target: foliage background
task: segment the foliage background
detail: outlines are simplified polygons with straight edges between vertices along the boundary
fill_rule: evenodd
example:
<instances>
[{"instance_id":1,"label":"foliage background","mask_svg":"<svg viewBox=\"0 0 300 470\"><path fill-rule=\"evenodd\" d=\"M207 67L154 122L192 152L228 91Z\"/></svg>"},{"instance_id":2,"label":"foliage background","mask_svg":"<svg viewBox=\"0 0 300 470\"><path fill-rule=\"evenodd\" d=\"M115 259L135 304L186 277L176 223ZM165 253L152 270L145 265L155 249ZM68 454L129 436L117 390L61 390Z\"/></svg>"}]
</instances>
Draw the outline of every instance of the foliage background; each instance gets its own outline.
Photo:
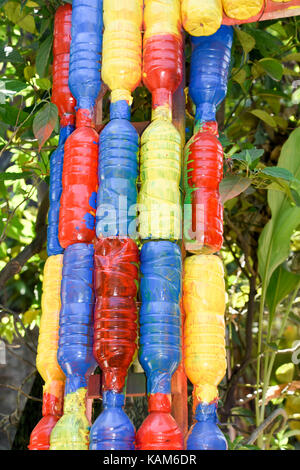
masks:
<instances>
[{"instance_id":1,"label":"foliage background","mask_svg":"<svg viewBox=\"0 0 300 470\"><path fill-rule=\"evenodd\" d=\"M300 409L298 353L299 327L300 241L300 135L299 125L300 81L299 17L258 23L236 27L227 97L217 114L225 156L224 178L221 189L225 210L224 248L221 253L225 265L228 300L226 315L226 335L228 370L220 388L221 399L220 416L222 430L227 434L230 449L294 449L299 447ZM58 142L59 125L55 106L51 104L51 76L53 23L55 11L62 2L54 0L14 1L0 0L0 195L0 290L1 294L0 331L8 355L15 354L18 347L35 355L40 315L43 268L47 256L45 247L48 203L49 159ZM13 412L0 414L0 427L10 438L10 444L14 449L26 448L31 430L39 420L41 412L42 381L33 367L21 385L1 381L2 392L11 394L17 402ZM151 100L146 88L140 87L135 91L132 112L132 121L150 120ZM139 425L146 412L145 401L141 399L128 403L128 411L135 424ZM194 106L186 90L186 139L192 135ZM188 87L191 46L186 36L186 66ZM109 102L107 92L103 102L103 120L107 123ZM24 394L29 398L23 413L20 398ZM25 352L19 356L20 368L27 356ZM12 428L19 428L13 444ZM27 382L32 389L25 391Z\"/></svg>"}]
</instances>

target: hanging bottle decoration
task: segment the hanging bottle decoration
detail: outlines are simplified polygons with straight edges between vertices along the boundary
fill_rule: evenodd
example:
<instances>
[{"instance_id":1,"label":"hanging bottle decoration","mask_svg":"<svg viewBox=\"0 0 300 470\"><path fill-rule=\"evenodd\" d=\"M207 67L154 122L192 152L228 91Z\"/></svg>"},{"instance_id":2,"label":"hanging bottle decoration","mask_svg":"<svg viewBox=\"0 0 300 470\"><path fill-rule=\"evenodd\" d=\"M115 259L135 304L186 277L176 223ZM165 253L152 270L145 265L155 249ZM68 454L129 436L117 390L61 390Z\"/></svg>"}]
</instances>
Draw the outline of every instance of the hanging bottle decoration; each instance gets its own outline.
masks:
<instances>
[{"instance_id":1,"label":"hanging bottle decoration","mask_svg":"<svg viewBox=\"0 0 300 470\"><path fill-rule=\"evenodd\" d=\"M66 376L66 382L64 404L64 414L53 430L51 436L51 450L88 450L89 427L85 412L86 376L95 364L93 356L93 308L94 304L93 289L93 258L94 252L93 245L80 243L68 246L64 253L61 289L61 303L58 356L58 361Z\"/></svg>"},{"instance_id":2,"label":"hanging bottle decoration","mask_svg":"<svg viewBox=\"0 0 300 470\"><path fill-rule=\"evenodd\" d=\"M58 148L53 152L50 158L50 189L49 194L50 204L48 216L47 243L47 248L48 256L55 255L63 253L63 249L59 243L58 234L58 229L60 200L62 189L62 171L64 155L64 145L67 138L74 131L75 116L74 109L76 102L70 91L68 84L71 35L71 26L72 8L70 4L66 4L59 7L55 15L54 25L53 58L53 75L52 102L57 106L60 118L60 132Z\"/></svg>"},{"instance_id":3,"label":"hanging bottle decoration","mask_svg":"<svg viewBox=\"0 0 300 470\"><path fill-rule=\"evenodd\" d=\"M196 255L186 258L184 266L183 293L183 305L186 314L184 328L184 365L187 376L194 385L193 393L196 423L190 431L187 441L187 450L226 450L226 440L217 426L216 410L218 398L218 386L225 374L226 370L225 335L224 315L225 307L225 295L224 272L221 260L216 255Z\"/></svg>"},{"instance_id":4,"label":"hanging bottle decoration","mask_svg":"<svg viewBox=\"0 0 300 470\"><path fill-rule=\"evenodd\" d=\"M58 332L59 326L59 315L61 303L60 297L60 293L62 273L62 265L63 255L56 255L48 258L45 265L44 271L42 305L42 311L36 363L38 371L46 383L43 388L43 406L42 411L43 417L31 433L29 448L31 450L48 450L50 445L50 435L52 430L62 414L63 410L64 383L65 377L57 361Z\"/></svg>"},{"instance_id":5,"label":"hanging bottle decoration","mask_svg":"<svg viewBox=\"0 0 300 470\"><path fill-rule=\"evenodd\" d=\"M222 0L224 10L227 16L239 20L245 20L250 18L259 14L265 4L265 0L249 0L245 1L237 0Z\"/></svg>"},{"instance_id":6,"label":"hanging bottle decoration","mask_svg":"<svg viewBox=\"0 0 300 470\"><path fill-rule=\"evenodd\" d=\"M139 144L138 134L130 122L130 108L132 101L131 94L140 82L141 78L141 44L142 9L143 5L142 0L104 0L104 24L103 47L102 80L109 86L111 92L110 121L100 134L99 159L99 188L97 201L96 232L98 237L127 236L134 238L136 230L135 226L137 195L136 183L137 173L137 159Z\"/></svg>"},{"instance_id":7,"label":"hanging bottle decoration","mask_svg":"<svg viewBox=\"0 0 300 470\"><path fill-rule=\"evenodd\" d=\"M181 162L181 139L179 133L172 123L172 94L178 87L182 79L183 58L180 15L180 0L168 0L164 1L156 0L146 0L144 14L143 65L143 82L152 94L152 121L143 134L141 140L140 167L140 180L141 186L138 198L139 206L139 232L142 239L165 239L176 240L180 238L181 232L181 212L179 187Z\"/></svg>"},{"instance_id":8,"label":"hanging bottle decoration","mask_svg":"<svg viewBox=\"0 0 300 470\"><path fill-rule=\"evenodd\" d=\"M179 304L181 289L181 255L180 248L174 243L167 241L150 241L143 246L141 252L141 293L142 303L140 313L140 347L139 352L140 362L144 369L147 377L147 389L149 401L149 414L143 423L137 434L136 441L137 449L176 450L183 449L183 439L182 434L171 414L171 378L178 366L181 358L181 314Z\"/></svg>"},{"instance_id":9,"label":"hanging bottle decoration","mask_svg":"<svg viewBox=\"0 0 300 470\"><path fill-rule=\"evenodd\" d=\"M49 194L50 204L48 216L47 245L48 258L45 264L43 284L42 307L42 313L36 363L39 372L45 382L43 390L43 406L42 411L43 417L31 433L29 450L48 450L50 445L50 434L63 412L63 401L65 376L57 362L58 334L59 326L59 316L61 303L60 296L61 280L62 276L63 250L58 239L58 229L60 198L62 189L61 181L64 152L64 143L74 129L73 125L75 120L74 111L75 101L69 89L68 84L69 63L71 36L71 20L72 10L71 5L65 4L56 11L54 23L53 60L53 75L52 102L56 104L59 113L61 126L58 147L51 156L50 163L50 189Z\"/></svg>"},{"instance_id":10,"label":"hanging bottle decoration","mask_svg":"<svg viewBox=\"0 0 300 470\"><path fill-rule=\"evenodd\" d=\"M185 193L184 216L184 232L183 237L186 250L196 253L213 253L220 250L223 240L223 210L220 198L219 187L223 174L223 150L218 138L218 126L216 120L216 109L225 97L227 89L227 80L232 42L232 27L222 26L217 33L210 37L191 38L194 47L191 59L191 74L189 92L196 106L195 133L186 145L184 153L184 185Z\"/></svg>"},{"instance_id":11,"label":"hanging bottle decoration","mask_svg":"<svg viewBox=\"0 0 300 470\"><path fill-rule=\"evenodd\" d=\"M187 32L193 36L209 36L215 33L220 27L222 22L223 16L222 0L207 0L203 1L195 0L181 0L181 13L182 25Z\"/></svg>"}]
</instances>

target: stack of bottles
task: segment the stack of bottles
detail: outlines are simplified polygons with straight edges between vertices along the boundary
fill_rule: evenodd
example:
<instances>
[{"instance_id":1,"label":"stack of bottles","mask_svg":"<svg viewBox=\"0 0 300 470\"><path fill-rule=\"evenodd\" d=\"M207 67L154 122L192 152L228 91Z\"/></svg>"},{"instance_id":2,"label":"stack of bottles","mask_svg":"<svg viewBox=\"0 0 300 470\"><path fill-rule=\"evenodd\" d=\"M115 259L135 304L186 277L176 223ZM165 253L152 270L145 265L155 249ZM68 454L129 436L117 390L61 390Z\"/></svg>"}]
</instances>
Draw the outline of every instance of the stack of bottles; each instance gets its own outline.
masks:
<instances>
[{"instance_id":1,"label":"stack of bottles","mask_svg":"<svg viewBox=\"0 0 300 470\"><path fill-rule=\"evenodd\" d=\"M140 341L139 358L147 377L147 386L149 414L138 431L136 439L137 449L176 450L183 449L183 437L181 431L171 414L171 378L178 366L181 358L181 342L180 338L181 318L179 303L181 292L181 252L176 243L181 233L181 212L179 187L181 162L181 136L172 123L172 95L182 81L182 73L183 59L179 0L146 0L144 12L143 69L143 81L152 95L152 121L142 135L140 159L139 232L144 242L141 252L141 284Z\"/></svg>"},{"instance_id":2,"label":"stack of bottles","mask_svg":"<svg viewBox=\"0 0 300 470\"><path fill-rule=\"evenodd\" d=\"M98 135L94 128L93 119L93 109L101 86L100 73L102 38L102 0L73 0L69 80L70 89L77 102L76 115L76 129L66 141L62 179L62 191L59 214L59 241L64 250L61 291L61 305L58 352L58 361L66 376L64 407L64 414L52 431L50 442L50 450L87 450L89 445L89 425L86 415L85 399L87 382L87 376L95 366L93 355L93 309L94 305L93 282L93 267L95 228L96 199L98 184L97 174L98 164Z\"/></svg>"},{"instance_id":3,"label":"stack of bottles","mask_svg":"<svg viewBox=\"0 0 300 470\"><path fill-rule=\"evenodd\" d=\"M216 120L216 108L226 96L228 74L232 42L232 27L222 26L216 33L209 37L192 37L193 50L191 60L190 94L196 106L195 133L186 145L184 155L184 178L185 200L184 227L184 242L186 250L195 254L185 259L183 289L183 304L185 312L184 337L184 365L187 376L194 385L193 398L196 424L194 424L187 438L187 450L223 450L227 448L226 441L217 424L218 385L226 372L224 309L225 311L225 295L224 274L221 260L214 254L221 249L223 238L223 211L220 200L219 187L223 172L223 150L218 138L218 128Z\"/></svg>"},{"instance_id":4,"label":"stack of bottles","mask_svg":"<svg viewBox=\"0 0 300 470\"><path fill-rule=\"evenodd\" d=\"M94 356L102 371L102 387L103 411L92 425L90 437L90 450L133 450L135 445L135 428L123 410L125 399L124 390L127 372L137 352L137 310L136 299L137 293L139 253L135 242L136 234L135 222L136 218L138 157L139 139L137 132L130 122L132 98L131 94L141 81L141 34L143 7L143 0L104 0L104 24L102 78L111 91L110 121L100 134L99 159L99 187L97 199L96 232L98 239L95 245L95 289L96 301L94 319Z\"/></svg>"},{"instance_id":5,"label":"stack of bottles","mask_svg":"<svg viewBox=\"0 0 300 470\"><path fill-rule=\"evenodd\" d=\"M43 406L42 411L43 417L31 433L29 450L48 450L50 445L50 437L52 430L63 413L63 401L65 376L57 361L59 318L61 303L60 297L63 259L63 249L59 242L58 235L58 228L60 201L62 189L62 171L64 156L64 143L74 129L74 112L75 100L68 88L69 63L71 36L71 25L72 7L67 4L58 8L55 16L54 27L53 60L53 87L52 100L57 106L60 118L60 132L58 148L52 153L50 161L50 189L49 193L50 205L48 216L47 259L44 270L42 305L42 313L36 363L39 372L45 382L43 390Z\"/></svg>"}]
</instances>

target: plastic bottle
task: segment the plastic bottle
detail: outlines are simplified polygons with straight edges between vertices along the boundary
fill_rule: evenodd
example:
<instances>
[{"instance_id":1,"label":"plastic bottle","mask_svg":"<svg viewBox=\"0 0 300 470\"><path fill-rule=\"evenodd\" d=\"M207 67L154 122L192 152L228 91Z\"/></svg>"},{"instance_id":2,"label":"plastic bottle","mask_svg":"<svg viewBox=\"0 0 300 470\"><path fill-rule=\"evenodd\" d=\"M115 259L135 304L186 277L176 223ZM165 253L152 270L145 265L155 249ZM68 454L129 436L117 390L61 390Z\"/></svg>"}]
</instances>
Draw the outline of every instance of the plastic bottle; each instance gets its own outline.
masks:
<instances>
[{"instance_id":1,"label":"plastic bottle","mask_svg":"<svg viewBox=\"0 0 300 470\"><path fill-rule=\"evenodd\" d=\"M221 26L223 15L222 0L207 0L203 1L195 0L181 0L181 17L183 26L186 31L193 36L209 36L215 33Z\"/></svg>"},{"instance_id":2,"label":"plastic bottle","mask_svg":"<svg viewBox=\"0 0 300 470\"><path fill-rule=\"evenodd\" d=\"M74 124L75 120L74 109L76 101L71 92L68 85L69 73L70 47L71 41L71 26L72 8L70 4L64 4L57 9L54 20L53 51L53 67L52 71L53 75L52 102L57 106L60 118L61 118L61 127Z\"/></svg>"},{"instance_id":3,"label":"plastic bottle","mask_svg":"<svg viewBox=\"0 0 300 470\"><path fill-rule=\"evenodd\" d=\"M175 420L171 415L171 406L170 395L159 393L150 395L148 404L149 414L139 429L136 436L136 450L183 450L184 447L182 434Z\"/></svg>"},{"instance_id":4,"label":"plastic bottle","mask_svg":"<svg viewBox=\"0 0 300 470\"><path fill-rule=\"evenodd\" d=\"M135 238L136 228L136 214L137 192L136 182L138 170L138 161L139 139L138 134L130 122L130 108L125 100L114 102L110 104L110 121L103 130L100 135L99 156L99 187L97 201L96 226L96 231L97 237L128 236Z\"/></svg>"},{"instance_id":5,"label":"plastic bottle","mask_svg":"<svg viewBox=\"0 0 300 470\"><path fill-rule=\"evenodd\" d=\"M64 154L64 146L66 139L70 136L74 129L70 124L60 129L59 144L57 149L52 154L50 160L50 186L49 193L50 205L48 215L47 242L47 250L48 256L63 254L63 249L59 243L58 232L60 201L62 190L62 178Z\"/></svg>"},{"instance_id":6,"label":"plastic bottle","mask_svg":"<svg viewBox=\"0 0 300 470\"><path fill-rule=\"evenodd\" d=\"M133 425L127 415L124 413L123 408L125 399L123 394L112 391L105 391L103 394L103 407L104 409L91 427L90 436L90 450L135 450L135 430Z\"/></svg>"},{"instance_id":7,"label":"plastic bottle","mask_svg":"<svg viewBox=\"0 0 300 470\"><path fill-rule=\"evenodd\" d=\"M187 450L227 450L227 443L225 437L217 426L218 420L216 412L216 403L210 404L198 404L195 415L196 422L191 428L187 437Z\"/></svg>"},{"instance_id":8,"label":"plastic bottle","mask_svg":"<svg viewBox=\"0 0 300 470\"><path fill-rule=\"evenodd\" d=\"M180 248L174 243L167 241L149 242L143 245L140 256L141 262L141 276L140 287L142 304L140 310L140 347L139 352L140 362L147 376L147 387L148 393L171 393L171 378L179 364L181 356L181 341L180 334L181 316L179 304L181 289L181 255Z\"/></svg>"},{"instance_id":9,"label":"plastic bottle","mask_svg":"<svg viewBox=\"0 0 300 470\"><path fill-rule=\"evenodd\" d=\"M63 410L63 401L65 376L57 362L59 315L61 303L60 296L63 256L57 255L48 258L45 264L43 284L42 307L42 312L36 362L38 371L46 383L43 388L43 406L42 411L43 417L31 433L29 448L31 450L48 450L50 445L50 433L62 414Z\"/></svg>"},{"instance_id":10,"label":"plastic bottle","mask_svg":"<svg viewBox=\"0 0 300 470\"><path fill-rule=\"evenodd\" d=\"M158 106L168 106L171 111L172 107L172 94L176 91L182 80L183 58L180 13L180 5L179 0L145 0L144 19L143 58L143 83L148 88L152 95L152 108L154 109Z\"/></svg>"},{"instance_id":11,"label":"plastic bottle","mask_svg":"<svg viewBox=\"0 0 300 470\"><path fill-rule=\"evenodd\" d=\"M184 153L184 185L185 193L184 216L184 232L183 237L186 250L195 253L214 253L220 250L223 240L223 212L219 192L219 187L223 174L223 150L218 138L218 128L216 120L216 109L225 97L227 89L227 81L232 41L232 27L222 26L217 33L210 37L191 38L194 46L191 61L191 74L189 92L196 106L195 133L186 145Z\"/></svg>"},{"instance_id":12,"label":"plastic bottle","mask_svg":"<svg viewBox=\"0 0 300 470\"><path fill-rule=\"evenodd\" d=\"M147 378L147 389L149 400L149 414L137 434L137 449L183 449L182 435L175 421L170 414L171 377L177 368L181 358L181 314L179 304L181 288L181 255L180 248L174 243L167 241L150 241L143 246L141 252L141 272L142 276L140 286L142 303L140 311L140 345L139 354L140 362L145 371Z\"/></svg>"},{"instance_id":13,"label":"plastic bottle","mask_svg":"<svg viewBox=\"0 0 300 470\"><path fill-rule=\"evenodd\" d=\"M95 365L93 354L93 308L94 304L93 287L93 260L94 250L92 245L80 243L69 246L64 252L61 292L61 304L59 336L58 361L66 376L66 381L64 405L64 415L51 433L51 450L63 450L88 449L88 432L89 428L85 413L86 375Z\"/></svg>"},{"instance_id":14,"label":"plastic bottle","mask_svg":"<svg viewBox=\"0 0 300 470\"><path fill-rule=\"evenodd\" d=\"M76 124L77 128L66 141L65 146L62 181L63 188L60 202L59 221L59 241L62 247L65 248L75 243L87 243L92 242L95 236L95 224L96 202L98 183L97 173L98 169L98 143L99 137L96 131L92 127L92 122L83 110L77 111Z\"/></svg>"},{"instance_id":15,"label":"plastic bottle","mask_svg":"<svg viewBox=\"0 0 300 470\"><path fill-rule=\"evenodd\" d=\"M225 295L224 272L222 262L216 255L195 255L187 258L184 265L183 294L183 304L186 316L184 327L184 365L187 376L194 385L194 398L196 402L205 403L211 403L218 398L217 386L225 375L226 367L224 314L225 308Z\"/></svg>"},{"instance_id":16,"label":"plastic bottle","mask_svg":"<svg viewBox=\"0 0 300 470\"><path fill-rule=\"evenodd\" d=\"M243 20L248 19L259 14L262 9L264 5L264 0L248 0L244 1L238 0L222 0L224 10L227 16L234 19Z\"/></svg>"},{"instance_id":17,"label":"plastic bottle","mask_svg":"<svg viewBox=\"0 0 300 470\"><path fill-rule=\"evenodd\" d=\"M103 4L102 0L73 0L72 5L72 22L70 58L69 86L72 93L76 99L78 108L84 110L87 117L91 119L93 114L93 108L101 87L101 79L100 75L101 63L102 35L102 30L103 26L102 19L102 12Z\"/></svg>"},{"instance_id":18,"label":"plastic bottle","mask_svg":"<svg viewBox=\"0 0 300 470\"><path fill-rule=\"evenodd\" d=\"M108 86L112 92L111 98L113 102L124 100L130 105L132 100L131 93L139 84L141 79L141 53L142 45L141 32L143 9L143 0L104 0L104 9L103 16L104 24L103 47L102 79Z\"/></svg>"},{"instance_id":19,"label":"plastic bottle","mask_svg":"<svg viewBox=\"0 0 300 470\"><path fill-rule=\"evenodd\" d=\"M181 169L181 138L179 133L172 123L170 116L170 110L166 107L160 106L152 111L152 121L143 134L141 138L140 163L140 190L138 198L139 208L139 232L142 239L165 239L176 240L180 238L181 234L181 215L180 192L179 188Z\"/></svg>"},{"instance_id":20,"label":"plastic bottle","mask_svg":"<svg viewBox=\"0 0 300 470\"><path fill-rule=\"evenodd\" d=\"M124 239L112 239L104 238L97 241L95 245L95 262L94 281L96 301L94 315L94 356L103 371L103 389L121 393L124 387L128 369L136 352L137 346L137 309L136 300L138 281L138 269L139 255L137 246L134 241L128 238Z\"/></svg>"}]
</instances>

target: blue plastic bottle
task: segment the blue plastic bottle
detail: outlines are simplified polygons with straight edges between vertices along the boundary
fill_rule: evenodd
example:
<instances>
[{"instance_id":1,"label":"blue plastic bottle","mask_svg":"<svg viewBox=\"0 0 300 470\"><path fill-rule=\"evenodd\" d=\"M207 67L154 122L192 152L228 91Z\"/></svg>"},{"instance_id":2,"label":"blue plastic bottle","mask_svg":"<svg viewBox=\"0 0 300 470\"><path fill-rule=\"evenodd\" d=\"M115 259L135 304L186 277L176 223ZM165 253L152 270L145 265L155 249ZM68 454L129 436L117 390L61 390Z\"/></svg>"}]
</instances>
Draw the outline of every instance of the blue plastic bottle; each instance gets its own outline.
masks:
<instances>
[{"instance_id":1,"label":"blue plastic bottle","mask_svg":"<svg viewBox=\"0 0 300 470\"><path fill-rule=\"evenodd\" d=\"M196 106L196 121L204 122L216 120L216 108L225 98L227 90L227 79L231 56L231 50L233 38L233 27L223 25L216 33L210 36L191 37L193 48L191 59L191 66L189 92Z\"/></svg>"},{"instance_id":2,"label":"blue plastic bottle","mask_svg":"<svg viewBox=\"0 0 300 470\"><path fill-rule=\"evenodd\" d=\"M93 357L93 308L94 304L93 285L93 260L94 250L92 244L78 243L66 248L64 254L62 278L61 295L60 327L59 332L58 362L66 376L66 385L65 394L71 393L82 387L86 387L86 373L95 365L95 361Z\"/></svg>"},{"instance_id":3,"label":"blue plastic bottle","mask_svg":"<svg viewBox=\"0 0 300 470\"><path fill-rule=\"evenodd\" d=\"M160 393L167 394L171 393L171 378L178 366L181 358L181 315L179 303L181 288L181 255L180 248L174 243L167 241L146 242L141 251L141 282L140 286L142 302L140 313L140 347L139 352L140 362L147 376L147 390L149 394Z\"/></svg>"},{"instance_id":4,"label":"blue plastic bottle","mask_svg":"<svg viewBox=\"0 0 300 470\"><path fill-rule=\"evenodd\" d=\"M77 101L77 108L85 109L92 113L92 109L101 87L101 79L100 75L102 43L102 31L103 27L102 14L103 4L102 0L73 0L72 7L72 29L71 33L72 37L70 52L69 87L73 95Z\"/></svg>"},{"instance_id":5,"label":"blue plastic bottle","mask_svg":"<svg viewBox=\"0 0 300 470\"><path fill-rule=\"evenodd\" d=\"M74 126L68 125L60 129L59 144L56 150L52 154L50 160L50 186L49 193L50 205L48 215L47 244L47 250L48 256L60 254L64 251L59 242L58 235L59 212L60 204L60 199L62 191L62 176L64 152L64 146L65 142L74 129Z\"/></svg>"},{"instance_id":6,"label":"blue plastic bottle","mask_svg":"<svg viewBox=\"0 0 300 470\"><path fill-rule=\"evenodd\" d=\"M208 404L203 403L198 405L196 411L195 418L197 422L194 424L189 432L187 440L187 450L227 450L227 441L217 425L218 421L216 410L217 408L216 403Z\"/></svg>"},{"instance_id":7,"label":"blue plastic bottle","mask_svg":"<svg viewBox=\"0 0 300 470\"><path fill-rule=\"evenodd\" d=\"M90 450L135 450L135 430L133 425L128 417L123 410L125 400L123 394L110 391L103 391L103 407L104 409L91 427L90 436Z\"/></svg>"},{"instance_id":8,"label":"blue plastic bottle","mask_svg":"<svg viewBox=\"0 0 300 470\"><path fill-rule=\"evenodd\" d=\"M137 132L130 122L130 107L125 99L120 101L112 102L110 106L110 121L103 130L100 135L99 156L99 186L97 202L96 225L96 231L97 237L128 236L135 238L135 227L137 191L136 184L138 165L138 160L139 138Z\"/></svg>"}]
</instances>

